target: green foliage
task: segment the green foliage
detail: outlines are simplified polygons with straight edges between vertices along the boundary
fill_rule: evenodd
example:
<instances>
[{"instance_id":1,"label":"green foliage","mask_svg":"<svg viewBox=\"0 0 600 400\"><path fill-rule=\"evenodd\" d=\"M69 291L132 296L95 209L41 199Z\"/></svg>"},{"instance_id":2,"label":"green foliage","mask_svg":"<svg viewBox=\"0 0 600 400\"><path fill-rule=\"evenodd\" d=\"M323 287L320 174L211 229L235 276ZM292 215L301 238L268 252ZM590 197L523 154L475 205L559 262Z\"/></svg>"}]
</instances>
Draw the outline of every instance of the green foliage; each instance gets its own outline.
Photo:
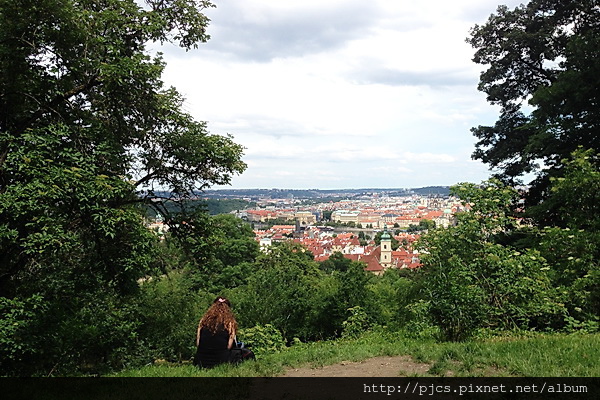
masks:
<instances>
[{"instance_id":1,"label":"green foliage","mask_svg":"<svg viewBox=\"0 0 600 400\"><path fill-rule=\"evenodd\" d=\"M3 278L0 283L7 294L24 289L24 282L32 283L32 291L49 291L53 282L49 282L38 289L36 285L56 274L72 274L76 272L95 271L96 276L87 284L96 285L99 279L116 286L122 291L132 290L132 282L146 272L152 256L151 248L155 239L144 227L140 214L129 202L134 199L131 185L118 178L104 175L103 170L94 164L94 157L64 146L62 140L71 133L67 127L61 126L46 130L31 130L22 136L22 140L7 156L3 170L15 179L14 184L5 186L0 193L0 244L3 248L1 259ZM78 281L88 279L82 275Z\"/></svg>"},{"instance_id":2,"label":"green foliage","mask_svg":"<svg viewBox=\"0 0 600 400\"><path fill-rule=\"evenodd\" d=\"M582 230L576 230L547 227L537 233L532 240L552 267L550 273L553 284L557 289L570 315L575 316L579 319L586 319L585 315L590 316L599 316L600 304L600 267L598 261L600 237L597 232L590 232Z\"/></svg>"},{"instance_id":3,"label":"green foliage","mask_svg":"<svg viewBox=\"0 0 600 400\"><path fill-rule=\"evenodd\" d=\"M137 356L139 360L132 361L147 363L159 359L174 361L190 360L194 356L196 330L199 320L214 298L210 293L196 294L191 288L192 284L183 273L175 271L164 276L146 281L141 286L141 292L137 300L137 308L138 318L142 323L138 330L138 340L141 347Z\"/></svg>"},{"instance_id":4,"label":"green foliage","mask_svg":"<svg viewBox=\"0 0 600 400\"><path fill-rule=\"evenodd\" d=\"M559 302L550 280L550 268L538 251L530 249L518 250L495 242L516 229L516 220L511 214L511 208L517 192L503 186L496 180L491 180L478 187L469 183L453 188L454 193L459 194L462 200L471 204L471 211L458 215L458 225L447 229L433 231L423 237L420 244L429 254L422 254L423 270L423 288L430 305L431 317L440 328L445 338L453 340L462 340L473 334L478 327L487 326L508 329L515 327L531 327L542 328L550 326L558 320L564 311L564 305Z\"/></svg>"},{"instance_id":5,"label":"green foliage","mask_svg":"<svg viewBox=\"0 0 600 400\"><path fill-rule=\"evenodd\" d=\"M212 215L225 214L232 212L232 211L243 210L256 207L257 205L256 203L240 199L206 199L205 201L208 212Z\"/></svg>"},{"instance_id":6,"label":"green foliage","mask_svg":"<svg viewBox=\"0 0 600 400\"><path fill-rule=\"evenodd\" d=\"M581 321L574 318L570 316L564 318L566 324L564 330L567 332L572 333L576 332L589 334L590 333L596 333L600 331L600 327L599 318L596 316L592 317L594 318Z\"/></svg>"},{"instance_id":7,"label":"green foliage","mask_svg":"<svg viewBox=\"0 0 600 400\"><path fill-rule=\"evenodd\" d=\"M180 213L189 213L189 210L204 210L211 215L227 214L233 211L256 207L256 203L238 199L206 199L202 200L184 199L179 199L178 201L172 200L165 201L162 205L164 208L164 215L172 215ZM148 205L146 212L147 217L152 218L156 218L160 213L155 209L149 206Z\"/></svg>"},{"instance_id":8,"label":"green foliage","mask_svg":"<svg viewBox=\"0 0 600 400\"><path fill-rule=\"evenodd\" d=\"M319 271L311 253L301 246L291 242L285 242L280 245L273 247L268 254L262 254L257 258L255 271L248 279L247 285L238 289L233 296L239 310L240 320L243 326L250 326L271 324L281 331L284 337L314 338L323 333L313 322L323 311L329 290L330 280L324 279L323 274Z\"/></svg>"},{"instance_id":9,"label":"green foliage","mask_svg":"<svg viewBox=\"0 0 600 400\"><path fill-rule=\"evenodd\" d=\"M551 280L567 310L566 321L580 321L584 324L588 321L593 325L600 316L600 265L598 261L600 257L600 222L598 206L600 185L600 173L594 165L595 154L590 151L584 151L580 149L572 154L572 158L563 160L564 170L564 177L551 180L549 191L550 195L543 203L528 211L536 221L553 221L558 225L531 228L525 231L525 235L518 243L536 248L551 268L550 273Z\"/></svg>"},{"instance_id":10,"label":"green foliage","mask_svg":"<svg viewBox=\"0 0 600 400\"><path fill-rule=\"evenodd\" d=\"M36 361L41 364L29 367L34 370L44 366L46 374L67 375L76 371L87 374L97 374L116 369L124 368L131 353L137 352L139 344L137 331L142 322L137 317L136 308L117 295L100 295L94 292L94 295L83 295L78 297L72 306L76 308L74 312L64 312L57 307L47 313L44 326L32 334L39 337L44 337L46 341L43 346L43 355L48 360Z\"/></svg>"},{"instance_id":11,"label":"green foliage","mask_svg":"<svg viewBox=\"0 0 600 400\"><path fill-rule=\"evenodd\" d=\"M257 357L267 354L276 353L282 351L285 346L285 341L280 331L270 324L263 325L257 325L250 328L240 329L237 339L241 341L254 352Z\"/></svg>"},{"instance_id":12,"label":"green foliage","mask_svg":"<svg viewBox=\"0 0 600 400\"><path fill-rule=\"evenodd\" d=\"M42 309L42 313L45 307L42 296L34 295L29 298L24 300L17 300L0 297L0 369L4 371L10 370L14 368L18 368L19 363L40 351L39 344L26 339L35 324L38 313L37 309Z\"/></svg>"},{"instance_id":13,"label":"green foliage","mask_svg":"<svg viewBox=\"0 0 600 400\"><path fill-rule=\"evenodd\" d=\"M349 317L342 323L342 338L357 338L367 330L371 326L369 317L363 308L359 306L348 308L348 310L350 313Z\"/></svg>"},{"instance_id":14,"label":"green foliage","mask_svg":"<svg viewBox=\"0 0 600 400\"><path fill-rule=\"evenodd\" d=\"M10 177L11 183L0 189L0 288L4 296L18 302L38 294L44 298L45 307L35 309L35 325L28 334L17 339L27 348L41 348L5 373L65 373L71 370L92 369L94 363L116 366L121 364L116 359L132 342L127 331L131 329L127 297L137 293L137 280L152 272L156 237L146 229L135 203L135 197L131 184L115 176L108 176L103 168L95 163L95 156L105 154L100 147L95 154L71 148L64 142L72 133L68 127L63 125L42 129L31 129L22 135L20 141L11 143L3 167L4 177ZM100 331L115 331L110 340L90 337L90 323Z\"/></svg>"},{"instance_id":15,"label":"green foliage","mask_svg":"<svg viewBox=\"0 0 600 400\"><path fill-rule=\"evenodd\" d=\"M435 222L431 220L423 219L421 220L420 220L418 225L410 224L407 230L407 232L416 232L427 231L431 229L435 228Z\"/></svg>"},{"instance_id":16,"label":"green foliage","mask_svg":"<svg viewBox=\"0 0 600 400\"><path fill-rule=\"evenodd\" d=\"M403 328L403 331L406 336L410 338L421 339L429 339L437 337L439 334L439 329L432 323L430 313L431 305L429 301L425 301L421 299L409 304L405 307L405 311L407 314L407 322Z\"/></svg>"},{"instance_id":17,"label":"green foliage","mask_svg":"<svg viewBox=\"0 0 600 400\"><path fill-rule=\"evenodd\" d=\"M138 341L137 330L140 324L134 307L125 303L121 297L107 292L103 296L91 291L63 303L61 307L54 302L44 301L38 295L24 301L12 300L2 300L2 322L0 326L2 330L2 376L49 375L68 375L76 373L96 374L123 367L132 354L138 351Z\"/></svg>"},{"instance_id":18,"label":"green foliage","mask_svg":"<svg viewBox=\"0 0 600 400\"><path fill-rule=\"evenodd\" d=\"M136 335L142 323L135 305L141 279L160 273L173 264L157 245L158 240L144 225L142 204L148 204L162 214L164 208L155 187L184 199L213 184L228 184L232 176L246 169L241 159L242 149L227 136L211 135L204 124L182 111L183 98L172 88L165 88L160 78L165 65L160 56L151 57L144 46L151 41L174 42L189 50L209 38L205 32L208 20L201 12L212 3L187 0L147 1L143 8L134 0L80 1L21 1L0 0L0 123L0 292L11 310L1 313L0 326L28 324L28 335L22 335L20 329L6 330L5 342L21 346L22 354L8 353L11 364L1 364L1 374L62 374L121 366L140 347ZM43 307L32 307L34 295L43 298ZM19 309L24 319L15 319Z\"/></svg>"},{"instance_id":19,"label":"green foliage","mask_svg":"<svg viewBox=\"0 0 600 400\"><path fill-rule=\"evenodd\" d=\"M352 264L352 260L345 258L341 252L335 252L326 260L322 261L319 265L320 269L324 272L329 274L336 273L346 272L350 269Z\"/></svg>"},{"instance_id":20,"label":"green foliage","mask_svg":"<svg viewBox=\"0 0 600 400\"><path fill-rule=\"evenodd\" d=\"M246 284L254 263L259 253L259 246L254 237L254 233L249 224L231 215L225 215L210 216L202 211L197 211L191 215L179 215L177 221L173 220L173 227L171 234L181 246L187 259L190 270L191 279L195 281L194 287L215 293L228 288L232 288Z\"/></svg>"},{"instance_id":21,"label":"green foliage","mask_svg":"<svg viewBox=\"0 0 600 400\"><path fill-rule=\"evenodd\" d=\"M315 262L311 253L300 245L292 242L286 242L273 247L268 254L263 254L258 257L253 273L249 276L247 285L233 289L231 296L236 302L241 324L247 327L257 325L271 324L279 330L288 341L295 337L304 341L328 338L340 335L343 328L343 323L348 317L348 308L359 306L364 308L373 320L377 318L368 286L371 277L363 269L365 265L345 259L341 254L334 254L329 261L320 265Z\"/></svg>"},{"instance_id":22,"label":"green foliage","mask_svg":"<svg viewBox=\"0 0 600 400\"><path fill-rule=\"evenodd\" d=\"M448 266L455 267L453 269L441 267L426 275L426 298L429 299L431 317L443 332L445 338L451 340L463 340L472 334L483 322L488 310L485 301L485 294L483 290L475 285L475 275L463 265L457 264L455 260L450 259ZM429 265L427 260L424 265Z\"/></svg>"},{"instance_id":23,"label":"green foliage","mask_svg":"<svg viewBox=\"0 0 600 400\"><path fill-rule=\"evenodd\" d=\"M474 157L496 169L505 180L512 181L525 173L536 171L538 175L527 194L528 204L535 205L550 195L547 190L551 178L563 177L561 162L580 146L597 152L600 147L600 116L598 107L600 80L600 61L595 55L600 47L600 35L596 23L600 16L596 0L584 0L576 2L532 0L511 10L501 5L485 24L474 26L468 41L476 50L474 62L487 66L480 79L479 90L485 92L490 103L501 106L500 117L494 126L481 126L471 129L478 140ZM532 111L528 116L521 110L529 106ZM560 216L558 212L548 217ZM594 165L598 168L597 158Z\"/></svg>"},{"instance_id":24,"label":"green foliage","mask_svg":"<svg viewBox=\"0 0 600 400\"><path fill-rule=\"evenodd\" d=\"M336 252L320 264L321 269L328 273L332 284L329 288L329 293L323 301L324 305L323 311L316 322L324 334L329 337L339 335L344 329L343 323L348 319L348 309L358 307L363 310L369 315L371 320L379 320L377 306L369 286L374 277L369 273L364 271L364 263L353 261L346 258L340 253Z\"/></svg>"},{"instance_id":25,"label":"green foliage","mask_svg":"<svg viewBox=\"0 0 600 400\"><path fill-rule=\"evenodd\" d=\"M591 232L600 232L600 182L599 157L594 151L580 148L561 161L563 172L561 177L550 177L550 185L546 200L540 204L528 209L528 215L541 224L551 224L562 228L581 229Z\"/></svg>"},{"instance_id":26,"label":"green foliage","mask_svg":"<svg viewBox=\"0 0 600 400\"><path fill-rule=\"evenodd\" d=\"M467 337L480 327L491 327L499 329L525 328L538 329L594 330L598 321L600 277L598 262L600 240L596 228L598 219L595 212L597 207L598 171L593 162L594 152L581 150L574 152L570 160L564 160L563 178L552 179L547 199L539 205L526 211L538 221L554 221L561 226L540 226L520 224L515 215L517 192L494 179L481 185L463 184L451 189L469 206L471 211L457 215L458 225L445 230L435 231L423 237L421 246L429 252L422 256L424 276L423 287L430 305L431 316L447 338L458 339Z\"/></svg>"},{"instance_id":27,"label":"green foliage","mask_svg":"<svg viewBox=\"0 0 600 400\"><path fill-rule=\"evenodd\" d=\"M363 296L371 300L372 306L370 313L373 320L376 324L389 327L391 329L399 329L405 322L404 316L401 310L403 306L403 296L411 297L409 294L413 285L412 281L401 276L399 270L393 269L388 269L383 276L375 277L369 280L368 286L368 293Z\"/></svg>"}]
</instances>

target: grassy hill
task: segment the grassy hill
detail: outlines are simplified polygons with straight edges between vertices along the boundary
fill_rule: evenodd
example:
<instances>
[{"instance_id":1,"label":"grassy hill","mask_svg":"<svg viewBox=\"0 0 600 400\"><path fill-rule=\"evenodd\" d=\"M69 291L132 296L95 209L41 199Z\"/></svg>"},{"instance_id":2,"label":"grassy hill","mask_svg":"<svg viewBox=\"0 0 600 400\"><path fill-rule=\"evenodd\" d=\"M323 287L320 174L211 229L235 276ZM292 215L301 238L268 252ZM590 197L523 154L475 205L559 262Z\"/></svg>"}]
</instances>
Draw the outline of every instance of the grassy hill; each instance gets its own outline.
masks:
<instances>
[{"instance_id":1,"label":"grassy hill","mask_svg":"<svg viewBox=\"0 0 600 400\"><path fill-rule=\"evenodd\" d=\"M519 377L600 377L600 334L561 334L517 333L462 342L438 342L433 340L411 339L400 334L383 331L367 332L359 339L326 341L295 345L280 352L259 356L257 361L250 361L238 366L222 365L210 370L201 370L188 363L177 364L160 362L141 368L123 371L112 376L127 377L268 377L281 375L288 369L306 367L314 368L346 361L359 361L378 356L408 355L416 362L427 364L430 368L424 373L416 376L444 376L467 377L492 376Z\"/></svg>"}]
</instances>

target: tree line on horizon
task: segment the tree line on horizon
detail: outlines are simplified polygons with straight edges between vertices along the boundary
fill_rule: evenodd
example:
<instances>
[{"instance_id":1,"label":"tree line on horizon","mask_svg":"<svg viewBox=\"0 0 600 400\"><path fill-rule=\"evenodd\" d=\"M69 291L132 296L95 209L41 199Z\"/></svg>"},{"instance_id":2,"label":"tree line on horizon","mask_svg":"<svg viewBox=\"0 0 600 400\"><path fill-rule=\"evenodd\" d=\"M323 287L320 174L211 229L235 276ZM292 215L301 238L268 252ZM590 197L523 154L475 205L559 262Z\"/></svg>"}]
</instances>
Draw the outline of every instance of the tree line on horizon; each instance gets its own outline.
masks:
<instances>
[{"instance_id":1,"label":"tree line on horizon","mask_svg":"<svg viewBox=\"0 0 600 400\"><path fill-rule=\"evenodd\" d=\"M286 197L292 195L298 198L318 198L325 194L335 195L341 193L350 193L358 195L369 193L386 193L394 196L405 196L413 194L436 195L448 195L450 186L428 186L419 188L357 188L335 189L236 189L214 189L208 190L205 194L208 196L218 196L231 197L232 195L245 197L258 196L266 196L264 195Z\"/></svg>"},{"instance_id":2,"label":"tree line on horizon","mask_svg":"<svg viewBox=\"0 0 600 400\"><path fill-rule=\"evenodd\" d=\"M319 264L303 246L287 242L262 254L248 225L230 215L211 216L199 209L170 210L168 201L194 198L200 190L230 183L232 176L244 172L243 149L228 136L209 133L206 125L182 110L183 97L160 80L165 64L160 54L149 54L148 42L173 43L189 51L208 40L206 9L215 6L208 0L146 0L144 8L135 0L0 0L0 259L0 376L33 376L97 374L146 364L155 360L186 361L192 357L197 320L217 294L230 297L243 332L260 343L279 341L285 344L354 336L374 326L441 340L467 340L481 333L516 329L563 332L598 332L600 303L600 162L599 149L600 11L597 1L532 0L511 10L501 5L484 24L474 26L467 41L476 49L474 62L485 65L478 87L501 110L495 125L472 128L477 141L473 156L496 170L495 177L479 184L464 183L452 187L451 193L470 205L471 211L457 215L458 223L447 229L435 229L422 237L423 267L416 271L391 270L379 278L365 273L362 265L337 254ZM163 241L146 228L144 216L148 208L163 216L170 232ZM528 191L517 191L522 174L537 173Z\"/></svg>"}]
</instances>

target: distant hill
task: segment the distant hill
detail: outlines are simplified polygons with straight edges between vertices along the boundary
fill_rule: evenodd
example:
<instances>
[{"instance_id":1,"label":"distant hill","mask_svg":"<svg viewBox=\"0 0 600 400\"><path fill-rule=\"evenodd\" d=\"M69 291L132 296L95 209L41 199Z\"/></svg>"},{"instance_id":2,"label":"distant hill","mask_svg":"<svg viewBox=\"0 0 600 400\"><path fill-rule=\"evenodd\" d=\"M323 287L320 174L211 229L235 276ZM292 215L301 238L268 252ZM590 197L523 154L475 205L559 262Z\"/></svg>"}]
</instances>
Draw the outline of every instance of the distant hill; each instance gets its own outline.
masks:
<instances>
[{"instance_id":1,"label":"distant hill","mask_svg":"<svg viewBox=\"0 0 600 400\"><path fill-rule=\"evenodd\" d=\"M383 195L391 197L402 197L416 194L424 196L440 196L445 197L449 196L449 186L432 186L420 188L385 188L333 189L222 189L207 190L198 194L198 198L211 199L243 199L250 201L261 199L319 199L323 200L327 199L336 200L354 198L364 196ZM157 193L158 196L169 197L169 193Z\"/></svg>"},{"instance_id":2,"label":"distant hill","mask_svg":"<svg viewBox=\"0 0 600 400\"><path fill-rule=\"evenodd\" d=\"M430 186L432 187L428 187L411 189L415 194L426 196L427 195L432 195L449 196L450 192L450 187L448 186Z\"/></svg>"},{"instance_id":3,"label":"distant hill","mask_svg":"<svg viewBox=\"0 0 600 400\"><path fill-rule=\"evenodd\" d=\"M279 199L286 198L307 199L330 198L347 198L372 195L386 195L392 197L401 197L416 194L426 196L430 195L449 196L449 186L430 186L432 187L416 188L412 189L408 188L391 188L387 189L375 188L345 189L307 189L303 190L293 189L231 189L209 190L202 195L209 198L247 198L251 199L266 198Z\"/></svg>"},{"instance_id":4,"label":"distant hill","mask_svg":"<svg viewBox=\"0 0 600 400\"><path fill-rule=\"evenodd\" d=\"M183 202L188 211L197 208L202 208L207 211L210 215L226 214L235 211L256 207L256 203L234 198L217 199L213 198L198 200L187 200ZM176 214L182 211L181 204L171 201L165 202L165 207L169 213L172 213ZM156 217L156 212L148 206L146 210L146 215L151 218Z\"/></svg>"}]
</instances>

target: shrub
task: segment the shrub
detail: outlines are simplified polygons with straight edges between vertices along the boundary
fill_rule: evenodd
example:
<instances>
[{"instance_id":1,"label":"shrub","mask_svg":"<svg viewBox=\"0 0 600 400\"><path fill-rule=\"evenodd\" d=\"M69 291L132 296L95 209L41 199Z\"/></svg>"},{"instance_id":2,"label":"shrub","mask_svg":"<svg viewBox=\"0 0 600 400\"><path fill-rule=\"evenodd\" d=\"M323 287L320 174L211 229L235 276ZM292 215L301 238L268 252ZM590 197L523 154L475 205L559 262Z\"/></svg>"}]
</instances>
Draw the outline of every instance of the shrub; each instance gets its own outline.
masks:
<instances>
[{"instance_id":1,"label":"shrub","mask_svg":"<svg viewBox=\"0 0 600 400\"><path fill-rule=\"evenodd\" d=\"M274 246L269 254L264 254L260 256L254 272L248 279L248 285L232 290L231 300L235 302L240 326L250 326L271 324L282 332L284 337L298 337L305 340L321 336L321 327L318 322L326 309L327 304L326 300L331 288L323 273L318 269L312 255L303 247L297 244L287 242L278 246Z\"/></svg>"},{"instance_id":2,"label":"shrub","mask_svg":"<svg viewBox=\"0 0 600 400\"><path fill-rule=\"evenodd\" d=\"M559 302L549 277L550 266L537 250L524 248L520 251L503 243L508 234L519 230L516 219L512 214L511 208L516 200L516 192L496 180L490 180L479 186L464 184L452 188L454 194L458 194L464 202L470 204L471 210L457 215L457 225L446 229L436 230L422 237L419 246L427 252L422 255L423 271L422 287L426 299L430 301L430 313L435 324L439 326L444 337L450 340L461 340L469 337L479 328L485 327L505 329L524 328L548 328L564 311L564 305Z\"/></svg>"},{"instance_id":3,"label":"shrub","mask_svg":"<svg viewBox=\"0 0 600 400\"><path fill-rule=\"evenodd\" d=\"M370 325L369 317L362 307L357 306L348 309L350 315L342 324L343 328L342 335L343 338L356 338L369 329Z\"/></svg>"},{"instance_id":4,"label":"shrub","mask_svg":"<svg viewBox=\"0 0 600 400\"><path fill-rule=\"evenodd\" d=\"M173 361L189 360L194 354L196 329L199 319L215 297L209 293L198 294L190 290L190 283L183 274L175 272L164 277L147 282L142 285L139 300L138 312L143 323L139 330L139 340L143 342L145 347L146 357L151 361L158 358Z\"/></svg>"},{"instance_id":5,"label":"shrub","mask_svg":"<svg viewBox=\"0 0 600 400\"><path fill-rule=\"evenodd\" d=\"M406 337L417 339L436 337L439 333L439 329L432 323L429 313L430 301L419 300L410 304L405 307L407 318L407 322L403 328Z\"/></svg>"},{"instance_id":6,"label":"shrub","mask_svg":"<svg viewBox=\"0 0 600 400\"><path fill-rule=\"evenodd\" d=\"M276 353L282 350L285 346L285 341L280 331L270 324L263 325L257 325L253 327L244 329L240 329L238 336L238 340L240 340L258 356L272 353Z\"/></svg>"},{"instance_id":7,"label":"shrub","mask_svg":"<svg viewBox=\"0 0 600 400\"><path fill-rule=\"evenodd\" d=\"M24 360L39 351L38 347L32 337L27 333L31 331L31 326L36 323L37 312L45 309L42 297L35 295L24 301L0 297L0 373L4 375L11 372L16 374L15 366Z\"/></svg>"}]
</instances>

